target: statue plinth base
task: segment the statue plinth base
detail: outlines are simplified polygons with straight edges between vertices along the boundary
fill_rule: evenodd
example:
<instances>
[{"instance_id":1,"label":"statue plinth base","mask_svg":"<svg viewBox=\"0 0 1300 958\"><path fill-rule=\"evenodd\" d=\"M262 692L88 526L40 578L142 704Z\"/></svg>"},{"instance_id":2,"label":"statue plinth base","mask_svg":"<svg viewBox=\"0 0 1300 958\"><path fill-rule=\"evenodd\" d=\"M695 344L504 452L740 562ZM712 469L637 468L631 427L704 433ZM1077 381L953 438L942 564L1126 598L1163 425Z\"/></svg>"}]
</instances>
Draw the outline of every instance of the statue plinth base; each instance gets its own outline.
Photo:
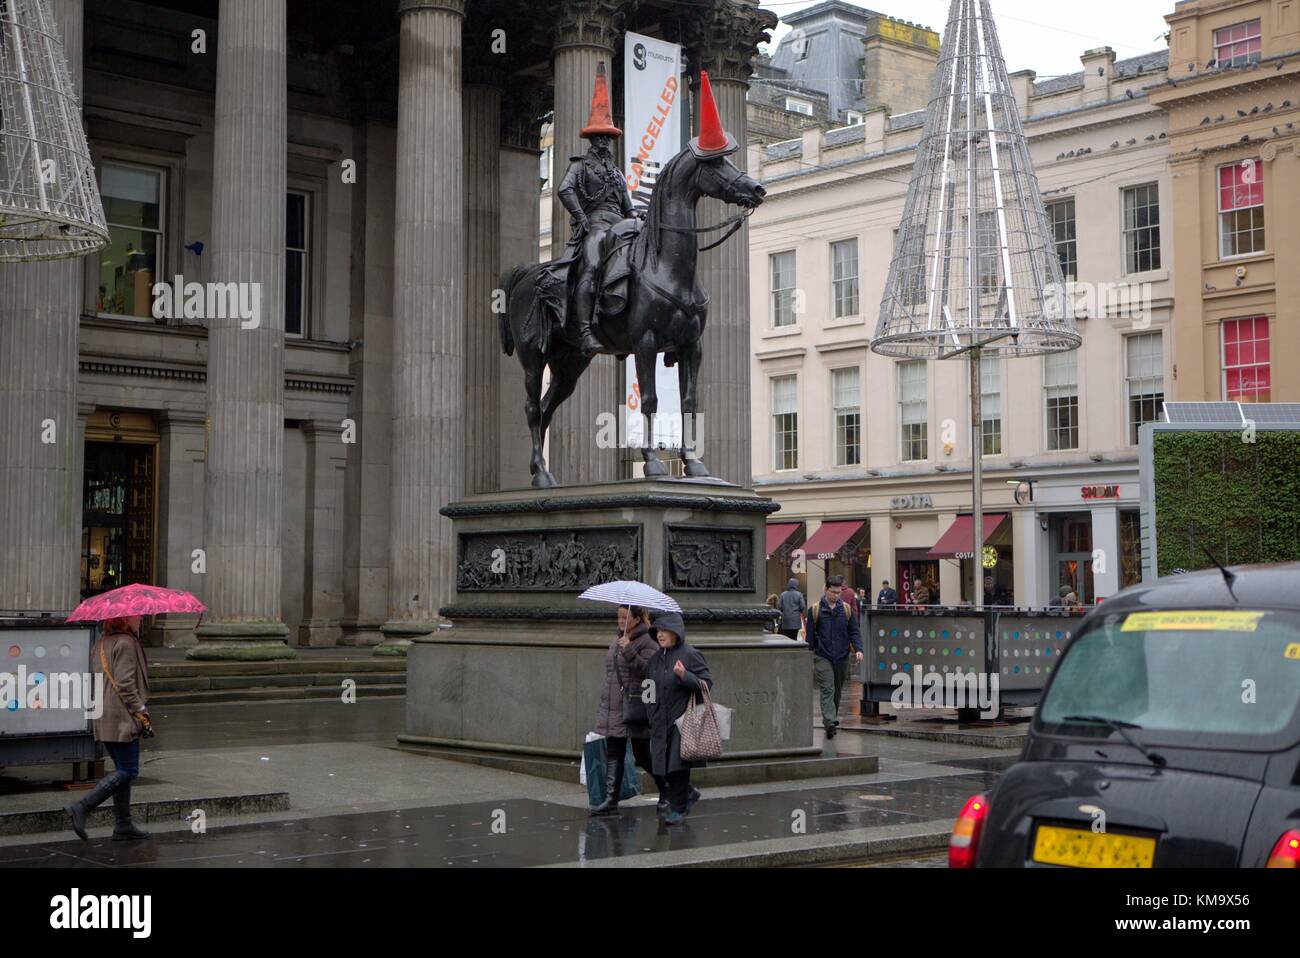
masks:
<instances>
[{"instance_id":1,"label":"statue plinth base","mask_svg":"<svg viewBox=\"0 0 1300 958\"><path fill-rule=\"evenodd\" d=\"M748 490L715 480L633 480L558 489L509 491L473 497L443 509L452 520L457 542L457 587L452 604L439 611L454 627L414 638L408 652L407 739L522 754L577 755L595 723L607 647L616 634L616 610L610 605L577 599L585 587L614 579L639 579L672 596L682 606L689 641L705 654L716 684L715 700L736 710L727 751L751 759L812 751L812 663L806 645L762 631L772 612L764 603L766 517L780 507Z\"/></svg>"}]
</instances>

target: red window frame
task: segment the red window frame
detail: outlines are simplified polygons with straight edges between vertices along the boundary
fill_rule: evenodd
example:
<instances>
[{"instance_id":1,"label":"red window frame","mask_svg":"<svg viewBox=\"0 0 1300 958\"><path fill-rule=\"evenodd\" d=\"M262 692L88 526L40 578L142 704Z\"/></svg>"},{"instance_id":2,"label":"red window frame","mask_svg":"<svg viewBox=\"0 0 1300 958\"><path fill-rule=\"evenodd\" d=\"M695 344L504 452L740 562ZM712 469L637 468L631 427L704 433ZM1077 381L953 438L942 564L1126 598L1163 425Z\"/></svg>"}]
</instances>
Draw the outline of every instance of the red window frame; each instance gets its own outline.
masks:
<instances>
[{"instance_id":1,"label":"red window frame","mask_svg":"<svg viewBox=\"0 0 1300 958\"><path fill-rule=\"evenodd\" d=\"M1271 389L1269 319L1265 316L1223 320L1221 327L1222 346L1223 392L1224 400L1232 402L1269 402Z\"/></svg>"}]
</instances>

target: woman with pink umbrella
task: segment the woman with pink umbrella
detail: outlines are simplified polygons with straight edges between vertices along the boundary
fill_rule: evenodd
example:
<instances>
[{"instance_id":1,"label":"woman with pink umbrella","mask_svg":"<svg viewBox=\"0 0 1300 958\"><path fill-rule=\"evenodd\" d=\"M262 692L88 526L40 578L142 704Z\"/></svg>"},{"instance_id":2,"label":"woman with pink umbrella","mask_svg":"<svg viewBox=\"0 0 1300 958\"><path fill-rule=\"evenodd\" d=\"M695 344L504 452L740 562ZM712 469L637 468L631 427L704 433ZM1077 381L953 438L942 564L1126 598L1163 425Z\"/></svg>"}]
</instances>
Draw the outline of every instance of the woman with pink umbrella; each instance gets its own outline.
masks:
<instances>
[{"instance_id":1,"label":"woman with pink umbrella","mask_svg":"<svg viewBox=\"0 0 1300 958\"><path fill-rule=\"evenodd\" d=\"M99 718L93 720L94 738L102 743L116 766L83 799L66 807L75 833L86 841L85 823L89 813L111 796L115 812L114 841L144 839L150 835L133 824L130 809L131 784L140 772L140 739L154 734L147 706L149 688L146 658L138 634L144 616L167 612L202 612L205 606L188 592L138 584L132 584L86 600L74 611L67 621L103 621L101 635L92 654L92 669L102 677L103 707Z\"/></svg>"}]
</instances>

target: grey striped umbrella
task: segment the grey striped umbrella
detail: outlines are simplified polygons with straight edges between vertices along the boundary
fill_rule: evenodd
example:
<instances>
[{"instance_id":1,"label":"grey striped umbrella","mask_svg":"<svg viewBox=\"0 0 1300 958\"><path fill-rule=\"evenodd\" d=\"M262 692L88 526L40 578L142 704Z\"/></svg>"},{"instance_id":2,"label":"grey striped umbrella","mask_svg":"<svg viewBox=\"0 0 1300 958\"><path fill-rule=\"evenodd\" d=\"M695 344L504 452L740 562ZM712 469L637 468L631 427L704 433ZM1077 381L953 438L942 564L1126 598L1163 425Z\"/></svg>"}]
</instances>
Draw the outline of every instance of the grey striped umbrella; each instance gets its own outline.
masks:
<instances>
[{"instance_id":1,"label":"grey striped umbrella","mask_svg":"<svg viewBox=\"0 0 1300 958\"><path fill-rule=\"evenodd\" d=\"M678 612L682 611L677 602L667 595L648 585L638 581L620 580L597 585L589 588L580 595L581 599L610 603L620 606L637 606L645 608Z\"/></svg>"}]
</instances>

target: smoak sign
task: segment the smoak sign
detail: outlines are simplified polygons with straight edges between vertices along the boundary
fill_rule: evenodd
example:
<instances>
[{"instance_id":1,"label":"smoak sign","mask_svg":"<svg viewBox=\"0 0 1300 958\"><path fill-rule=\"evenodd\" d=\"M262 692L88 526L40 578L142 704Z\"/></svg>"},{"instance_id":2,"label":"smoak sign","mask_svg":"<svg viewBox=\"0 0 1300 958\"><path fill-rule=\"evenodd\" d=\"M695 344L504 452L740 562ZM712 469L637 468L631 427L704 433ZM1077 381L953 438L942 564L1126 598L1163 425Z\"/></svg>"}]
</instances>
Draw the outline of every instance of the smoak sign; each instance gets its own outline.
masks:
<instances>
[{"instance_id":1,"label":"smoak sign","mask_svg":"<svg viewBox=\"0 0 1300 958\"><path fill-rule=\"evenodd\" d=\"M1093 485L1081 487L1082 500L1102 500L1117 499L1121 498L1120 489L1120 485Z\"/></svg>"}]
</instances>

